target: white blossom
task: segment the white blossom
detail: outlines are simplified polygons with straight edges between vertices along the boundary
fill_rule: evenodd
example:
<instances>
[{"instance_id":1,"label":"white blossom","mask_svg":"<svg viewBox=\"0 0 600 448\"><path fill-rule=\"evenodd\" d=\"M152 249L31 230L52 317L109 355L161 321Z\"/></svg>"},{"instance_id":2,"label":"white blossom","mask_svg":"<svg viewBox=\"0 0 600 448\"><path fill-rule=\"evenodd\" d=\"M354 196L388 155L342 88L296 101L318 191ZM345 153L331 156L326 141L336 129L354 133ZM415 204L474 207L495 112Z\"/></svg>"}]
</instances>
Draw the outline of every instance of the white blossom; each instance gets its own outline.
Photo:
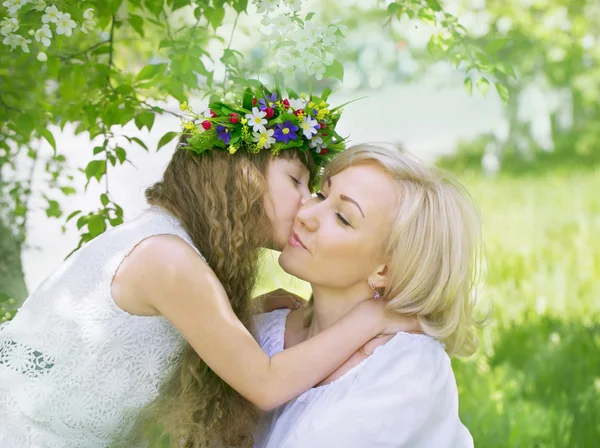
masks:
<instances>
[{"instance_id":1,"label":"white blossom","mask_svg":"<svg viewBox=\"0 0 600 448\"><path fill-rule=\"evenodd\" d=\"M29 49L28 45L32 40L26 39L22 36L15 34L10 34L3 39L3 44L11 47L11 51L15 49L19 45L24 53L29 53Z\"/></svg>"},{"instance_id":2,"label":"white blossom","mask_svg":"<svg viewBox=\"0 0 600 448\"><path fill-rule=\"evenodd\" d=\"M89 8L85 10L83 14L84 19L89 20L93 20L94 18L94 12L93 8Z\"/></svg>"},{"instance_id":3,"label":"white blossom","mask_svg":"<svg viewBox=\"0 0 600 448\"><path fill-rule=\"evenodd\" d=\"M71 19L70 13L66 13L61 15L61 16L56 23L56 32L59 36L63 34L68 37L72 36L72 31L77 25L75 21Z\"/></svg>"},{"instance_id":4,"label":"white blossom","mask_svg":"<svg viewBox=\"0 0 600 448\"><path fill-rule=\"evenodd\" d=\"M19 26L19 22L17 18L8 18L0 22L0 34L6 36L18 30Z\"/></svg>"},{"instance_id":5,"label":"white blossom","mask_svg":"<svg viewBox=\"0 0 600 448\"><path fill-rule=\"evenodd\" d=\"M44 62L48 60L46 53L42 52L40 52L39 54L38 52L37 58L39 61Z\"/></svg>"},{"instance_id":6,"label":"white blossom","mask_svg":"<svg viewBox=\"0 0 600 448\"><path fill-rule=\"evenodd\" d=\"M254 3L256 7L259 14L263 14L266 12L273 12L279 5L279 0L255 0Z\"/></svg>"},{"instance_id":7,"label":"white blossom","mask_svg":"<svg viewBox=\"0 0 600 448\"><path fill-rule=\"evenodd\" d=\"M91 31L96 27L96 23L95 20L91 19L87 19L82 23L80 28L83 33L87 34L89 32L87 31Z\"/></svg>"},{"instance_id":8,"label":"white blossom","mask_svg":"<svg viewBox=\"0 0 600 448\"><path fill-rule=\"evenodd\" d=\"M48 24L44 24L41 28L36 31L34 35L36 41L41 42L44 46L49 47L51 42L49 38L52 38L52 33Z\"/></svg>"},{"instance_id":9,"label":"white blossom","mask_svg":"<svg viewBox=\"0 0 600 448\"><path fill-rule=\"evenodd\" d=\"M44 0L38 0L33 3L34 6L37 11L42 11L46 8L46 4Z\"/></svg>"},{"instance_id":10,"label":"white blossom","mask_svg":"<svg viewBox=\"0 0 600 448\"><path fill-rule=\"evenodd\" d=\"M292 11L294 12L298 12L302 10L302 0L283 0L284 4Z\"/></svg>"},{"instance_id":11,"label":"white blossom","mask_svg":"<svg viewBox=\"0 0 600 448\"><path fill-rule=\"evenodd\" d=\"M13 16L17 14L20 9L26 4L30 1L28 0L7 0L2 4L7 8L9 15Z\"/></svg>"},{"instance_id":12,"label":"white blossom","mask_svg":"<svg viewBox=\"0 0 600 448\"><path fill-rule=\"evenodd\" d=\"M45 9L45 13L42 17L42 22L45 23L57 23L60 18L62 17L63 13L59 12L57 8L53 5Z\"/></svg>"}]
</instances>

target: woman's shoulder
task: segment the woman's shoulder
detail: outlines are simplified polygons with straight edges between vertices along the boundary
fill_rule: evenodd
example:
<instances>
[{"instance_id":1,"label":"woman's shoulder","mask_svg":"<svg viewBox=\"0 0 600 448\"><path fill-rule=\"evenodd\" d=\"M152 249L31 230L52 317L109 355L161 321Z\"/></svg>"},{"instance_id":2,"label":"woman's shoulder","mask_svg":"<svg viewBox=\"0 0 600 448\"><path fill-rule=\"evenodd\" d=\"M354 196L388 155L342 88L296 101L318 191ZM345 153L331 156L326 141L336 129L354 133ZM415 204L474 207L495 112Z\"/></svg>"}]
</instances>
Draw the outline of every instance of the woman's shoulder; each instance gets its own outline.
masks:
<instances>
[{"instance_id":1,"label":"woman's shoulder","mask_svg":"<svg viewBox=\"0 0 600 448\"><path fill-rule=\"evenodd\" d=\"M273 356L277 353L283 351L287 318L290 311L289 309L280 309L270 312L257 315L253 318L257 341L268 356Z\"/></svg>"},{"instance_id":2,"label":"woman's shoulder","mask_svg":"<svg viewBox=\"0 0 600 448\"><path fill-rule=\"evenodd\" d=\"M371 360L367 362L360 376L368 383L374 378L378 378L377 383L385 388L390 387L396 388L403 383L402 389L409 390L404 386L411 385L416 393L420 391L424 393L445 390L456 391L456 386L449 356L445 352L443 344L428 336L420 334L412 334L400 332L386 344L376 348Z\"/></svg>"}]
</instances>

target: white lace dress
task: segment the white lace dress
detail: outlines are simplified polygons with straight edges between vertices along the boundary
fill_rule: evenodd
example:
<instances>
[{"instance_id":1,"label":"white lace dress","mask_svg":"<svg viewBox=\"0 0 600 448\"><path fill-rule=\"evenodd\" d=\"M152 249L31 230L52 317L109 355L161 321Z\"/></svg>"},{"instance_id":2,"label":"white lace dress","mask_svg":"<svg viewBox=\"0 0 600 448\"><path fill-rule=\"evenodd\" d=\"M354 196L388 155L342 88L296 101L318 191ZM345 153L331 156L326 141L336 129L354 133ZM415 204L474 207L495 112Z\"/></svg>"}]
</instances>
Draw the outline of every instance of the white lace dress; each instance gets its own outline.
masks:
<instances>
[{"instance_id":1,"label":"white lace dress","mask_svg":"<svg viewBox=\"0 0 600 448\"><path fill-rule=\"evenodd\" d=\"M120 309L112 299L111 288L112 279L123 259L143 240L155 235L168 234L178 236L194 247L188 235L176 219L158 207L152 207L136 219L108 231L83 247L73 255L28 298L13 320L0 326L0 448L98 448L112 446L134 447L134 442L125 440L141 410L157 397L160 385L173 371L180 358L185 340L169 321L160 316L134 316Z\"/></svg>"},{"instance_id":2,"label":"white lace dress","mask_svg":"<svg viewBox=\"0 0 600 448\"><path fill-rule=\"evenodd\" d=\"M255 439L255 448L456 448L473 448L472 436L461 422L458 415L458 392L449 359L441 344L428 336L399 333L386 344L376 348L371 356L330 384L310 389L295 399L265 415L264 422ZM284 349L285 323L289 310L278 310L254 318L259 341L264 351L271 357Z\"/></svg>"}]
</instances>

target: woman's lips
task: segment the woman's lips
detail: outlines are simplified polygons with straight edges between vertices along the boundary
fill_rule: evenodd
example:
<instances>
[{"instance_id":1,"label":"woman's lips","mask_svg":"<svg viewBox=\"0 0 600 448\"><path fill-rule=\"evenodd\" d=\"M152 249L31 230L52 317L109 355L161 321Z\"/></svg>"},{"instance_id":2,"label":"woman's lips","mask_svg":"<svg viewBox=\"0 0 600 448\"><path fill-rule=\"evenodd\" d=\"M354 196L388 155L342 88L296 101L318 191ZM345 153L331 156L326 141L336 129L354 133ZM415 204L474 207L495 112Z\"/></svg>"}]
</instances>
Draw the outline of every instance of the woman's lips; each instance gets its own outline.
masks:
<instances>
[{"instance_id":1,"label":"woman's lips","mask_svg":"<svg viewBox=\"0 0 600 448\"><path fill-rule=\"evenodd\" d=\"M302 242L298 236L294 231L290 236L288 240L288 245L299 248L307 250L307 249Z\"/></svg>"}]
</instances>

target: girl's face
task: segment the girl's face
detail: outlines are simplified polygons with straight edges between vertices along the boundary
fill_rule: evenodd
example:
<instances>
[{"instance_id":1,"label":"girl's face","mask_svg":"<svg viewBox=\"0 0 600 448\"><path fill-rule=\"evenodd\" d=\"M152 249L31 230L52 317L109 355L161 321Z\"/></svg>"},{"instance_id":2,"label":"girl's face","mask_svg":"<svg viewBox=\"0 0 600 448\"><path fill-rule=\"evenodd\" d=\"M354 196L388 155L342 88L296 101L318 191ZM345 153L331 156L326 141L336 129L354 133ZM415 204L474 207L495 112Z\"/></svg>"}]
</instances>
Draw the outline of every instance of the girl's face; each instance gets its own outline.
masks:
<instances>
[{"instance_id":1,"label":"girl's face","mask_svg":"<svg viewBox=\"0 0 600 448\"><path fill-rule=\"evenodd\" d=\"M279 259L279 263L285 271L316 286L339 289L348 289L360 285L366 286L369 278L377 278L376 274L386 270L385 246L390 233L397 201L397 187L389 176L379 167L373 164L363 164L350 167L325 180L322 191L304 205L297 214L292 233Z\"/></svg>"},{"instance_id":2,"label":"girl's face","mask_svg":"<svg viewBox=\"0 0 600 448\"><path fill-rule=\"evenodd\" d=\"M269 197L265 199L265 207L266 213L273 225L273 249L281 251L289 238L295 218L303 203L310 199L311 195L308 186L310 173L307 167L298 159L287 159L280 157L270 160L267 172L267 177Z\"/></svg>"}]
</instances>

